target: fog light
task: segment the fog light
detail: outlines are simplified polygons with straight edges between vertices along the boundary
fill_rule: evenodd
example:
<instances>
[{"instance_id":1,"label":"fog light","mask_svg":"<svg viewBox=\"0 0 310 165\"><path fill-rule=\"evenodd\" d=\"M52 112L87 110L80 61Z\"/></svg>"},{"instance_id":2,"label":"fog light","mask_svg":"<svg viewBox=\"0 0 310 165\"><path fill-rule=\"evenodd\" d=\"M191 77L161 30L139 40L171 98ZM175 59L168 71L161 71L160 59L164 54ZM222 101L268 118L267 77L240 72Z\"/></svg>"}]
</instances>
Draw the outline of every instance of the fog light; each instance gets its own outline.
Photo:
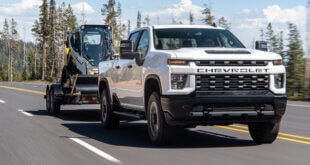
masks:
<instances>
[{"instance_id":1,"label":"fog light","mask_svg":"<svg viewBox=\"0 0 310 165\"><path fill-rule=\"evenodd\" d=\"M183 89L185 86L187 78L187 75L176 74L172 74L171 77L171 88L174 89Z\"/></svg>"},{"instance_id":2,"label":"fog light","mask_svg":"<svg viewBox=\"0 0 310 165\"><path fill-rule=\"evenodd\" d=\"M283 88L284 86L284 74L276 74L278 75L274 75L274 80L275 88L280 89L278 88Z\"/></svg>"}]
</instances>

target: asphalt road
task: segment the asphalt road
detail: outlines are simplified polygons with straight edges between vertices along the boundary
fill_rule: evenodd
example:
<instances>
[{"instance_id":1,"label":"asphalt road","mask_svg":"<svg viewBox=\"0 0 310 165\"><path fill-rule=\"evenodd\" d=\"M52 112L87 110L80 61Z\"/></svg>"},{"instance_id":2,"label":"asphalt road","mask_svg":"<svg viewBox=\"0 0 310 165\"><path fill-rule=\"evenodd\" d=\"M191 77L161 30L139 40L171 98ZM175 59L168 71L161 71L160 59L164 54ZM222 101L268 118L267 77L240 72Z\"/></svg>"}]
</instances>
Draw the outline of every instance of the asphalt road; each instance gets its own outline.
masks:
<instances>
[{"instance_id":1,"label":"asphalt road","mask_svg":"<svg viewBox=\"0 0 310 165\"><path fill-rule=\"evenodd\" d=\"M0 83L0 164L7 165L13 164L20 165L56 165L60 164L89 165L97 164L160 165L172 164L183 165L221 164L240 165L258 164L263 165L277 164L282 165L310 165L310 103L300 102L288 102L287 112L282 121L281 132L277 140L272 144L257 145L253 143L246 127L241 125L236 125L221 127L217 126L197 127L193 129L181 131L173 145L166 147L154 147L148 141L146 122L122 122L119 130L104 130L100 124L98 114L99 105L63 106L61 115L56 117L47 115L43 94L45 90L45 85L18 83Z\"/></svg>"}]
</instances>

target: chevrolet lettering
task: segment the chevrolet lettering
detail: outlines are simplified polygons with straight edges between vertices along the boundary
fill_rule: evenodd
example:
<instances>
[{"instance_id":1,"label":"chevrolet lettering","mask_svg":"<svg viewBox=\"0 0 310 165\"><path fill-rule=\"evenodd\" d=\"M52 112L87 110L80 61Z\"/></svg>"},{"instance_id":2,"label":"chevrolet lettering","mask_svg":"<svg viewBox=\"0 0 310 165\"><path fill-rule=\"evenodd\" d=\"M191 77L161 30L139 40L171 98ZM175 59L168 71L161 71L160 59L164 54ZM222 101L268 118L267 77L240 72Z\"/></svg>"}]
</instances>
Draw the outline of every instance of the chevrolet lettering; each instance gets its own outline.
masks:
<instances>
[{"instance_id":1,"label":"chevrolet lettering","mask_svg":"<svg viewBox=\"0 0 310 165\"><path fill-rule=\"evenodd\" d=\"M198 68L197 71L199 73L268 73L270 69L266 68Z\"/></svg>"}]
</instances>

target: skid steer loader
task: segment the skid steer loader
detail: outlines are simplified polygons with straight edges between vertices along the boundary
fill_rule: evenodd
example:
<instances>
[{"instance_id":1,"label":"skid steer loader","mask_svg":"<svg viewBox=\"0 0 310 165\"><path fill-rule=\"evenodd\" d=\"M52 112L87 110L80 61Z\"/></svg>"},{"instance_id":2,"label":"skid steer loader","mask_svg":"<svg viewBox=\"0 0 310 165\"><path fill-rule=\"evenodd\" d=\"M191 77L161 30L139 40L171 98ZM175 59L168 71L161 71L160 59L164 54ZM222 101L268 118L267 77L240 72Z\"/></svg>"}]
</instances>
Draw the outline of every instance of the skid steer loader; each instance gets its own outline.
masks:
<instances>
[{"instance_id":1,"label":"skid steer loader","mask_svg":"<svg viewBox=\"0 0 310 165\"><path fill-rule=\"evenodd\" d=\"M99 104L98 93L98 66L100 61L104 61L111 60L116 53L112 43L111 30L108 25L82 25L76 28L76 31L71 31L67 32L67 40L64 42L66 46L66 64L63 68L60 82L48 85L47 86L45 95L47 112L52 115L56 115L60 113L61 105L76 104Z\"/></svg>"}]
</instances>

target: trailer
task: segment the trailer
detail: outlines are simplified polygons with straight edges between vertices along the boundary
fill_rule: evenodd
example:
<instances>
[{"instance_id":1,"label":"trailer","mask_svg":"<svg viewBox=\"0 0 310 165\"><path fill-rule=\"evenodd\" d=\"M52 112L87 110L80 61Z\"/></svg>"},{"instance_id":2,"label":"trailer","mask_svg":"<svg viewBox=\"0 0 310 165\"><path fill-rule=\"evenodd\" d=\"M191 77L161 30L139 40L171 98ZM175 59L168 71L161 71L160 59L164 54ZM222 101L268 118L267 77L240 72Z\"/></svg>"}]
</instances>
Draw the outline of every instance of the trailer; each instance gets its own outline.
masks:
<instances>
[{"instance_id":1,"label":"trailer","mask_svg":"<svg viewBox=\"0 0 310 165\"><path fill-rule=\"evenodd\" d=\"M113 59L113 58L116 53L112 43L111 30L108 25L82 25L77 27L75 31L71 31L67 32L67 39L64 43L66 46L66 64L63 68L60 82L47 85L44 97L46 100L46 109L49 114L56 115L60 113L61 105L66 105L75 104L79 105L84 104L99 104L98 93L98 68L99 62Z\"/></svg>"}]
</instances>

